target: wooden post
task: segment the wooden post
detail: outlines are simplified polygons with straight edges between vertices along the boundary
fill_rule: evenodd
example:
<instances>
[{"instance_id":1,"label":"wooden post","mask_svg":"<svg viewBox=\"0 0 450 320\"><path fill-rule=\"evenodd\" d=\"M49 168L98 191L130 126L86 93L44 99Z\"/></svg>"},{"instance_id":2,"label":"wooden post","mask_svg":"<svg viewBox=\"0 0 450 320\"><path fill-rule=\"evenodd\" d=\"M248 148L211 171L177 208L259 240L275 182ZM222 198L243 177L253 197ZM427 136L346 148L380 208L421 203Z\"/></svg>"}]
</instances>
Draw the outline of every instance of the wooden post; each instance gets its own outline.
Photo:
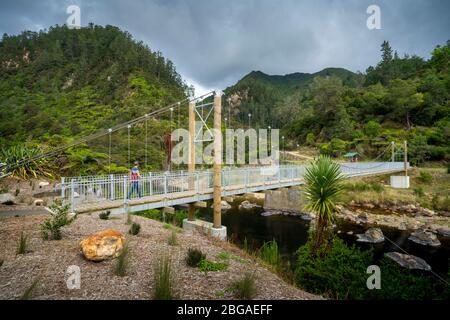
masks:
<instances>
[{"instance_id":1,"label":"wooden post","mask_svg":"<svg viewBox=\"0 0 450 320\"><path fill-rule=\"evenodd\" d=\"M188 166L188 170L191 174L189 186L189 189L192 190L195 188L195 184L194 177L193 173L195 172L195 161L196 157L195 152L195 102L190 102L189 105L189 153ZM188 221L194 221L195 211L195 207L193 204L189 204L188 209Z\"/></svg>"},{"instance_id":2,"label":"wooden post","mask_svg":"<svg viewBox=\"0 0 450 320\"><path fill-rule=\"evenodd\" d=\"M217 94L214 98L214 206L214 219L213 228L221 228L221 193L222 189L221 184L221 174L222 152L222 144L221 121L221 96Z\"/></svg>"},{"instance_id":3,"label":"wooden post","mask_svg":"<svg viewBox=\"0 0 450 320\"><path fill-rule=\"evenodd\" d=\"M405 139L404 144L404 164L405 176L408 176L408 172L407 163L408 159L407 150L407 142Z\"/></svg>"},{"instance_id":4,"label":"wooden post","mask_svg":"<svg viewBox=\"0 0 450 320\"><path fill-rule=\"evenodd\" d=\"M393 140L391 143L391 162L395 162L395 143Z\"/></svg>"}]
</instances>

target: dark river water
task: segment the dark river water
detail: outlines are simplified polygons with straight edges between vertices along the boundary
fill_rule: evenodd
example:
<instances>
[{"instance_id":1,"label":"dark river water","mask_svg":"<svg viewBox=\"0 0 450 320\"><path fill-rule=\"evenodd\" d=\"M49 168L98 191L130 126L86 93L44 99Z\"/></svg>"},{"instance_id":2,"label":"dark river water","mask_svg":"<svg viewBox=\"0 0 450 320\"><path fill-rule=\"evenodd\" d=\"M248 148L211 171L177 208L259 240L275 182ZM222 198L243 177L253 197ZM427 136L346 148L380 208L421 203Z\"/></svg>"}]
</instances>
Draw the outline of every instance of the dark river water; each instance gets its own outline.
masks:
<instances>
[{"instance_id":1,"label":"dark river water","mask_svg":"<svg viewBox=\"0 0 450 320\"><path fill-rule=\"evenodd\" d=\"M258 250L264 242L276 240L283 260L295 266L296 258L295 253L299 247L305 244L308 238L308 231L311 223L299 217L278 215L265 217L260 214L265 211L262 207L249 210L239 210L235 201L232 209L222 214L222 224L227 227L228 238L242 248L246 238L249 249ZM348 244L354 244L365 251L373 247L376 260L382 257L385 252L397 251L403 253L401 249L413 255L423 258L432 268L436 272L447 273L449 267L450 251L450 243L448 239L439 238L442 244L439 248L434 248L422 246L408 240L410 232L381 227L386 238L390 239L394 244L387 240L380 244L373 245L356 242L356 234L364 232L370 227L341 222L337 222L336 231L342 231L337 235ZM207 221L212 221L212 209L201 209L200 216Z\"/></svg>"}]
</instances>

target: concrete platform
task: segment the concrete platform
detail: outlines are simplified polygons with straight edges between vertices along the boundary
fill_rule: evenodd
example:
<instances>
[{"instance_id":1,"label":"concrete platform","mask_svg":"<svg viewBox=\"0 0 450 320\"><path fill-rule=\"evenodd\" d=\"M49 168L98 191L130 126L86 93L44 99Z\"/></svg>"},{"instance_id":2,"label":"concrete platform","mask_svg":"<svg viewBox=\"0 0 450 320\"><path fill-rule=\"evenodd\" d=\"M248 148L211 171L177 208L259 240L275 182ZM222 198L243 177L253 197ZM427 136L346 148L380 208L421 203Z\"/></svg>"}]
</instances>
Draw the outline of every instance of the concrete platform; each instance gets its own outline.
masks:
<instances>
[{"instance_id":1,"label":"concrete platform","mask_svg":"<svg viewBox=\"0 0 450 320\"><path fill-rule=\"evenodd\" d=\"M190 220L184 218L183 223L183 229L186 230L197 230L203 233L206 233L221 240L226 241L227 239L227 229L225 226L221 226L221 228L214 228L212 223L201 220L188 221Z\"/></svg>"}]
</instances>

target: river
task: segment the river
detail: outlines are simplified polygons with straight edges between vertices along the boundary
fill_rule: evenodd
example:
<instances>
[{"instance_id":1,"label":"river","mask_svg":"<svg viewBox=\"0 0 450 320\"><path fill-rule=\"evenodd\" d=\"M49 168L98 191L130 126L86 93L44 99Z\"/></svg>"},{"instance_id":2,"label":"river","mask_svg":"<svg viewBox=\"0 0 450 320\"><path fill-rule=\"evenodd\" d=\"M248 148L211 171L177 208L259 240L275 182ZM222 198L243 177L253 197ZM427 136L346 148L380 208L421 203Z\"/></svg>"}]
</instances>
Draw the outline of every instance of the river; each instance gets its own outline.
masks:
<instances>
[{"instance_id":1,"label":"river","mask_svg":"<svg viewBox=\"0 0 450 320\"><path fill-rule=\"evenodd\" d=\"M298 248L307 242L310 222L299 217L279 215L265 217L260 215L265 211L262 207L249 210L238 210L238 201L234 201L232 209L222 213L222 224L227 227L228 238L242 248L246 238L249 249L258 250L264 242L276 240L278 245L280 254L284 262L289 262L294 266L296 261L295 254ZM354 244L363 250L374 249L375 260L379 259L384 253L394 251L404 253L403 250L410 254L423 258L432 268L436 272L447 273L449 268L450 250L450 239L439 238L442 244L439 248L424 247L408 240L410 232L383 227L380 228L387 239L383 243L374 245L356 242L356 234L365 232L369 227L338 221L335 229L338 236L350 245ZM207 209L201 209L200 216L207 221L212 221L213 212L209 205Z\"/></svg>"}]
</instances>

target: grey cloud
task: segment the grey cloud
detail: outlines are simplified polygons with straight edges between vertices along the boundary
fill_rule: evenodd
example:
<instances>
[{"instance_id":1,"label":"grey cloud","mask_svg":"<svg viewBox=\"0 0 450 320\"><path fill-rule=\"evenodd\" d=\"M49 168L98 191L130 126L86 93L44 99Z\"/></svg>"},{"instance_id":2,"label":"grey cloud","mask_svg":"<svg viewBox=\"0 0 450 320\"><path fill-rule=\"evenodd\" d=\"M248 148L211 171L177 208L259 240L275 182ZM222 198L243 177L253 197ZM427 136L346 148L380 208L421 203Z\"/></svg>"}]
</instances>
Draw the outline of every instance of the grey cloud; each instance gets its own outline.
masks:
<instances>
[{"instance_id":1,"label":"grey cloud","mask_svg":"<svg viewBox=\"0 0 450 320\"><path fill-rule=\"evenodd\" d=\"M392 1L358 0L336 1L331 0L311 1L284 0L280 1L260 0L222 0L122 1L118 0L102 1L67 1L43 0L38 2L32 1L12 1L7 4L2 2L0 13L0 32L17 33L25 29L36 29L66 22L65 8L70 4L77 4L81 7L83 24L91 23L116 25L148 44L154 50L159 50L174 62L181 74L206 87L222 88L233 83L251 70L261 70L267 73L280 74L295 72L314 72L326 67L344 67L354 71L362 71L379 60L379 46L386 38L400 54L413 53L427 57L435 45L444 43L449 37L450 23L447 17L450 7L450 2L443 0L402 0ZM366 8L371 4L377 4L381 7L382 19L382 30L367 30L366 25Z\"/></svg>"}]
</instances>

